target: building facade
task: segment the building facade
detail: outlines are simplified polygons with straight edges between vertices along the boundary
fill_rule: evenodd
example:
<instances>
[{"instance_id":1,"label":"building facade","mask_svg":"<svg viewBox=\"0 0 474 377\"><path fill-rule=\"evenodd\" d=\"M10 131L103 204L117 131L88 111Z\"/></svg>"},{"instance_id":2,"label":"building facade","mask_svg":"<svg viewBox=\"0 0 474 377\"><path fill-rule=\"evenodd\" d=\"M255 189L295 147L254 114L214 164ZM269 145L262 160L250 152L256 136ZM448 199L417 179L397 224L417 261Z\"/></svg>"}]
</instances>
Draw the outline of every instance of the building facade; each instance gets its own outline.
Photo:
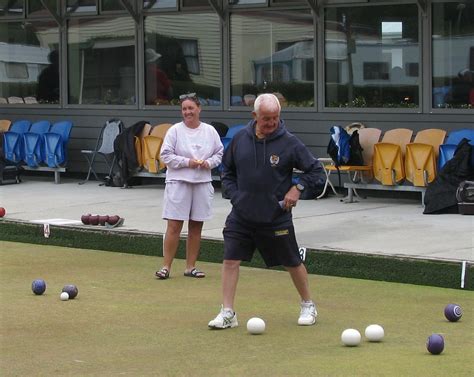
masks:
<instances>
[{"instance_id":1,"label":"building facade","mask_svg":"<svg viewBox=\"0 0 474 377\"><path fill-rule=\"evenodd\" d=\"M401 127L414 129L439 128L449 130L474 127L474 0L101 0L12 0L0 2L0 119L58 120L69 119L74 122L69 154L69 171L80 172L87 168L79 150L93 147L101 126L109 118L121 118L127 127L142 119L152 124L177 122L181 117L178 98L181 93L196 92L203 104L202 119L207 122L220 121L230 126L248 122L254 97L263 92L274 92L280 97L283 107L282 116L291 130L318 156L326 156L329 126L358 122L384 130Z\"/></svg>"}]
</instances>

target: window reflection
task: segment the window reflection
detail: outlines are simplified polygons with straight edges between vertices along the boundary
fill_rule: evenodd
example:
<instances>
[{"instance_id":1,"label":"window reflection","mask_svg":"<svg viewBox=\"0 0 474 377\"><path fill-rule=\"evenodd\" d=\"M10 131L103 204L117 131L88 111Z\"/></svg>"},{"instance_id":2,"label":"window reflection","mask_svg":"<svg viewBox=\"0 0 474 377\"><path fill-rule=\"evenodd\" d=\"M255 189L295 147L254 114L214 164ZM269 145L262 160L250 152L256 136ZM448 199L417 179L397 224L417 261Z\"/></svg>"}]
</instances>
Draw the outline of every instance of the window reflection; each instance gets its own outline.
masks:
<instances>
[{"instance_id":1,"label":"window reflection","mask_svg":"<svg viewBox=\"0 0 474 377\"><path fill-rule=\"evenodd\" d=\"M418 107L420 50L418 39L418 10L416 5L407 4L402 7L398 6L388 6L340 8L326 8L325 37L325 80L326 106L331 107Z\"/></svg>"},{"instance_id":2,"label":"window reflection","mask_svg":"<svg viewBox=\"0 0 474 377\"><path fill-rule=\"evenodd\" d=\"M237 5L254 4L266 4L267 2L267 0L229 0L229 4L232 5Z\"/></svg>"},{"instance_id":3,"label":"window reflection","mask_svg":"<svg viewBox=\"0 0 474 377\"><path fill-rule=\"evenodd\" d=\"M7 98L28 98L28 103L59 103L59 74L57 70L55 75L50 75L51 85L54 95L38 98L40 91L39 85L42 72L52 64L48 58L52 51L56 51L59 41L59 31L56 22L44 22L32 21L30 22L13 22L0 24L0 54L2 58L0 62L0 97Z\"/></svg>"},{"instance_id":4,"label":"window reflection","mask_svg":"<svg viewBox=\"0 0 474 377\"><path fill-rule=\"evenodd\" d=\"M433 29L432 36L433 66L433 99L432 104L434 108L474 108L474 3L465 1L460 2L438 3L433 4Z\"/></svg>"},{"instance_id":5,"label":"window reflection","mask_svg":"<svg viewBox=\"0 0 474 377\"><path fill-rule=\"evenodd\" d=\"M97 3L96 5L97 0L67 0L67 12L70 13L94 12L98 11L97 10Z\"/></svg>"},{"instance_id":6,"label":"window reflection","mask_svg":"<svg viewBox=\"0 0 474 377\"><path fill-rule=\"evenodd\" d=\"M59 66L59 50L55 49L48 54L49 65L43 69L38 78L38 87L37 96L38 100L42 103L58 103L60 91L59 90L59 73L60 75Z\"/></svg>"},{"instance_id":7,"label":"window reflection","mask_svg":"<svg viewBox=\"0 0 474 377\"><path fill-rule=\"evenodd\" d=\"M129 16L103 19L76 19L69 21L68 34L68 68L69 104L136 104L135 83L135 23Z\"/></svg>"},{"instance_id":8,"label":"window reflection","mask_svg":"<svg viewBox=\"0 0 474 377\"><path fill-rule=\"evenodd\" d=\"M174 14L170 15L163 14L146 17L145 22L145 88L147 105L179 105L179 94L194 92L199 96L203 105L220 105L221 71L220 67L221 55L221 41L220 22L217 15L213 13Z\"/></svg>"},{"instance_id":9,"label":"window reflection","mask_svg":"<svg viewBox=\"0 0 474 377\"><path fill-rule=\"evenodd\" d=\"M143 3L143 8L146 9L153 9L168 8L172 8L177 7L177 0L144 0Z\"/></svg>"},{"instance_id":10,"label":"window reflection","mask_svg":"<svg viewBox=\"0 0 474 377\"><path fill-rule=\"evenodd\" d=\"M125 9L121 3L121 1L119 0L102 0L101 6L102 11L112 11L123 10Z\"/></svg>"},{"instance_id":11,"label":"window reflection","mask_svg":"<svg viewBox=\"0 0 474 377\"><path fill-rule=\"evenodd\" d=\"M313 19L310 11L262 11L231 15L231 105L243 105L252 106L256 95L263 92L273 92L279 97L283 106L314 106L314 64Z\"/></svg>"},{"instance_id":12,"label":"window reflection","mask_svg":"<svg viewBox=\"0 0 474 377\"><path fill-rule=\"evenodd\" d=\"M8 15L12 16L15 15L22 15L24 8L24 0L12 0L8 1L4 0L0 2L0 16L4 15Z\"/></svg>"}]
</instances>

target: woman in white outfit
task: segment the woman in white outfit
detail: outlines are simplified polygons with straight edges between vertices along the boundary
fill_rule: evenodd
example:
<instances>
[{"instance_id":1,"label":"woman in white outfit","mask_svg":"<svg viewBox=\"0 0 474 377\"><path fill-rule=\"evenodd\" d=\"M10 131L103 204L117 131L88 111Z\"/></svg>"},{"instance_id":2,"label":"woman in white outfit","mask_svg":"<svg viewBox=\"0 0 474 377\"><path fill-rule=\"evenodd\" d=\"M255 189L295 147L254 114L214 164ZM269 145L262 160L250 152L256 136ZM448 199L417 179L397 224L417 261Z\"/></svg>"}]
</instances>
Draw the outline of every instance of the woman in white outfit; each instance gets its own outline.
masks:
<instances>
[{"instance_id":1,"label":"woman in white outfit","mask_svg":"<svg viewBox=\"0 0 474 377\"><path fill-rule=\"evenodd\" d=\"M173 125L167 132L159 155L167 167L163 211L162 217L167 220L167 228L164 241L164 255L162 268L154 274L160 279L169 279L172 263L177 251L180 235L184 221L188 221L188 233L186 245L186 265L184 276L199 278L205 277L204 273L196 268L195 264L199 255L202 227L204 221L211 219L212 215L211 207L214 191L212 184L211 170L221 163L223 152L223 146L216 130L210 125L200 121L201 106L199 101L194 93L180 96L183 121Z\"/></svg>"}]
</instances>

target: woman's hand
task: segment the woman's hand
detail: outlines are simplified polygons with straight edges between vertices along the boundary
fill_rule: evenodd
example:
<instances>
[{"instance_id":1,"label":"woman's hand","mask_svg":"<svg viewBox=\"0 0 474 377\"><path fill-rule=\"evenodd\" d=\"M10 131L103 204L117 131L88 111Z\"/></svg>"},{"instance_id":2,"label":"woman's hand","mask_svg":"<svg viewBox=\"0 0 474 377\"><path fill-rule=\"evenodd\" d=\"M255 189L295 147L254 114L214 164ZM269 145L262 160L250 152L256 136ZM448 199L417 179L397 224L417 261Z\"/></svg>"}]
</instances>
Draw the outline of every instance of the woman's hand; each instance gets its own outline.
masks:
<instances>
[{"instance_id":1,"label":"woman's hand","mask_svg":"<svg viewBox=\"0 0 474 377\"><path fill-rule=\"evenodd\" d=\"M190 159L189 163L189 167L193 169L203 168L207 169L210 169L210 167L207 161L203 160L198 160Z\"/></svg>"}]
</instances>

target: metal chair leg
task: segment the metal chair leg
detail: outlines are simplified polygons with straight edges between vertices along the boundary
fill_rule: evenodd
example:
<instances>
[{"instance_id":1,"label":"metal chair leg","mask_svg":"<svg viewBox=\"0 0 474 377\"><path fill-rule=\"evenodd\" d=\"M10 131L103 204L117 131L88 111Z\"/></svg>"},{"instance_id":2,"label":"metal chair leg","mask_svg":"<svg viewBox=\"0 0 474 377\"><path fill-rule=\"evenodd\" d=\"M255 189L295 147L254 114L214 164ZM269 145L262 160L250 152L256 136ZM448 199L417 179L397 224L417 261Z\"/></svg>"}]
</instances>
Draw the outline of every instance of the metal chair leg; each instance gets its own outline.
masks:
<instances>
[{"instance_id":1,"label":"metal chair leg","mask_svg":"<svg viewBox=\"0 0 474 377\"><path fill-rule=\"evenodd\" d=\"M86 177L83 181L79 182L79 184L83 184L90 180L91 173L93 174L97 181L101 181L100 180L95 171L93 168L93 164L95 159L96 153L95 151L90 159L87 153L83 153L89 165L88 172Z\"/></svg>"}]
</instances>

